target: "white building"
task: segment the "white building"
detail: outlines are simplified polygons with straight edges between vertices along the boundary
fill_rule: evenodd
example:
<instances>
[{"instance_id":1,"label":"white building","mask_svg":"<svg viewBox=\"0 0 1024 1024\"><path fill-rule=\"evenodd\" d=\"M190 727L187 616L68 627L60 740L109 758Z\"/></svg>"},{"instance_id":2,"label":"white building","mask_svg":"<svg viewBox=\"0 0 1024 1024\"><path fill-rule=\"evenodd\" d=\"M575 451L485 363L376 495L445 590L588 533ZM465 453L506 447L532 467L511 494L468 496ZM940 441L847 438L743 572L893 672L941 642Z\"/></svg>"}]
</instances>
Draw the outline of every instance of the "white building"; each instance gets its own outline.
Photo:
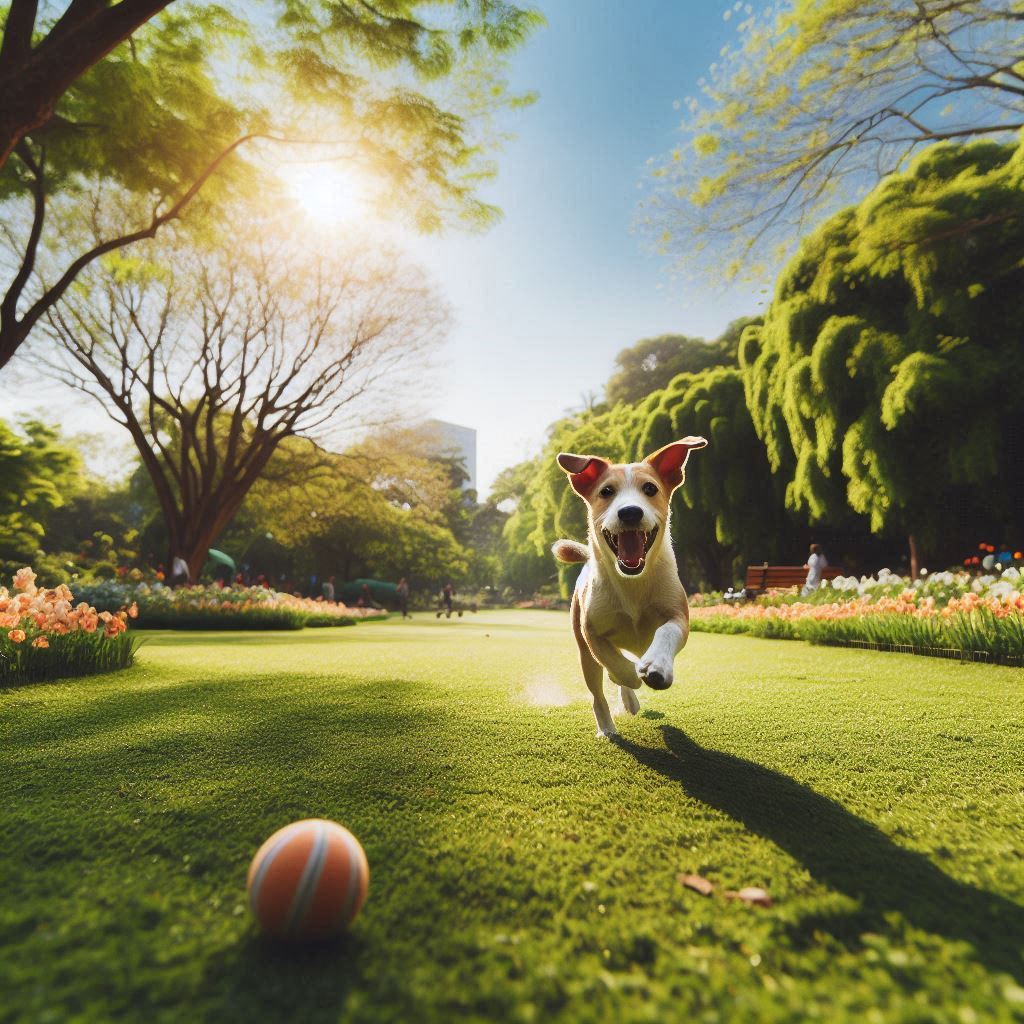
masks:
<instances>
[{"instance_id":1,"label":"white building","mask_svg":"<svg viewBox=\"0 0 1024 1024\"><path fill-rule=\"evenodd\" d=\"M437 453L443 456L461 458L469 478L463 485L464 490L477 490L476 430L471 428L435 419L430 419L425 422L424 427L436 449Z\"/></svg>"}]
</instances>

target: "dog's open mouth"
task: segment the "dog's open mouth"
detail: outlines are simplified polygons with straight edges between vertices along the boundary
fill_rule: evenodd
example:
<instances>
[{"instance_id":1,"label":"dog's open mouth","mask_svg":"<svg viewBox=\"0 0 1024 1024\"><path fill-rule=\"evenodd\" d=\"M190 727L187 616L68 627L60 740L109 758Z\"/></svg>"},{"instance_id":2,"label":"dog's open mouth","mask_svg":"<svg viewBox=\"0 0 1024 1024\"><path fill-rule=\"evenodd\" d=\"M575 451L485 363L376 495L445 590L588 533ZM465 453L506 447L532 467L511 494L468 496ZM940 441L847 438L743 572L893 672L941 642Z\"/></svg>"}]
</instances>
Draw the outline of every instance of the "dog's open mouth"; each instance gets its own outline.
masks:
<instances>
[{"instance_id":1,"label":"dog's open mouth","mask_svg":"<svg viewBox=\"0 0 1024 1024\"><path fill-rule=\"evenodd\" d=\"M619 570L626 575L638 575L644 570L646 554L650 551L659 530L656 525L650 533L640 530L624 530L616 534L603 530L603 536L616 557Z\"/></svg>"}]
</instances>

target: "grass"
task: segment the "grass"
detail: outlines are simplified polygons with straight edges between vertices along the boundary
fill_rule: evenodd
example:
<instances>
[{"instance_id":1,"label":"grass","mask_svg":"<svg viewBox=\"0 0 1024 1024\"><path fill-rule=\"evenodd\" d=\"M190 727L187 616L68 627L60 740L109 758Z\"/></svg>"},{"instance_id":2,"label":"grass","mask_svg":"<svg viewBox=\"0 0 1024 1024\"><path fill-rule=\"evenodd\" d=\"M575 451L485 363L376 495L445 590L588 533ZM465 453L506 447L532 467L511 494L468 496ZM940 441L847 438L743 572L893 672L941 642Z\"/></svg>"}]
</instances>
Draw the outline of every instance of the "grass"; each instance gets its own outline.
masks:
<instances>
[{"instance_id":1,"label":"grass","mask_svg":"<svg viewBox=\"0 0 1024 1024\"><path fill-rule=\"evenodd\" d=\"M347 629L278 635L166 633L150 636L130 672L0 692L0 988L1 1021L725 1021L1004 1021L1024 1019L1024 782L1022 674L1012 669L710 634L695 635L677 663L680 680L668 693L643 692L641 716L621 722L621 743L598 742L563 613L491 612L448 623L427 615ZM350 936L318 948L289 951L259 938L244 905L245 868L262 839L282 824L308 815L338 819L361 837L371 864L371 898ZM675 876L695 870L726 888L765 885L777 902L766 911L684 891Z\"/></svg>"}]
</instances>

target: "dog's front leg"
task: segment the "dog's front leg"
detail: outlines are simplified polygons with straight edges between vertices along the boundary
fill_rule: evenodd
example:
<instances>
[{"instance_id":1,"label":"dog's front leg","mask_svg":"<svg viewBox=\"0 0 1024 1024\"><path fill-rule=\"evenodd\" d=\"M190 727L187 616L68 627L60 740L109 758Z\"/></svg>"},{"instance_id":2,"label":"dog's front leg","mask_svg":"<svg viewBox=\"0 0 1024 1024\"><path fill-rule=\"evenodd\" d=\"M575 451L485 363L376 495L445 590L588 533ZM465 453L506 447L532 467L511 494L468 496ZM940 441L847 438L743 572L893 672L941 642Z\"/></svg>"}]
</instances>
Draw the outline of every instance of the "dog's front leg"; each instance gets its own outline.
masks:
<instances>
[{"instance_id":1,"label":"dog's front leg","mask_svg":"<svg viewBox=\"0 0 1024 1024\"><path fill-rule=\"evenodd\" d=\"M659 690L667 689L672 685L674 660L676 655L686 642L688 631L688 624L685 619L673 619L665 623L657 629L649 647L637 665L637 671L641 679L651 688Z\"/></svg>"},{"instance_id":2,"label":"dog's front leg","mask_svg":"<svg viewBox=\"0 0 1024 1024\"><path fill-rule=\"evenodd\" d=\"M604 637L587 634L586 640L594 656L604 667L607 671L611 680L618 686L637 690L641 686L641 681L637 673L637 665L623 654L611 641Z\"/></svg>"}]
</instances>

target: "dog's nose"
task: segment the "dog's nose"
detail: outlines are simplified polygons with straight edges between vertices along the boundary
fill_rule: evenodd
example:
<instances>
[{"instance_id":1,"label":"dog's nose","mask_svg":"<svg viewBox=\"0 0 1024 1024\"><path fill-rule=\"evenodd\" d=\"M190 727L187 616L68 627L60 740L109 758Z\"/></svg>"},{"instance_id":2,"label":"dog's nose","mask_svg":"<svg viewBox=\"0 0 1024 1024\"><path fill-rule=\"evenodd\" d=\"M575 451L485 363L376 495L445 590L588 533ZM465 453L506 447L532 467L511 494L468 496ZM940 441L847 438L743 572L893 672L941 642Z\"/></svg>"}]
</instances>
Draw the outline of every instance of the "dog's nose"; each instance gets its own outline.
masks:
<instances>
[{"instance_id":1,"label":"dog's nose","mask_svg":"<svg viewBox=\"0 0 1024 1024\"><path fill-rule=\"evenodd\" d=\"M623 523L630 524L635 524L640 522L643 518L644 513L642 508L638 506L626 506L618 509L618 517Z\"/></svg>"}]
</instances>

